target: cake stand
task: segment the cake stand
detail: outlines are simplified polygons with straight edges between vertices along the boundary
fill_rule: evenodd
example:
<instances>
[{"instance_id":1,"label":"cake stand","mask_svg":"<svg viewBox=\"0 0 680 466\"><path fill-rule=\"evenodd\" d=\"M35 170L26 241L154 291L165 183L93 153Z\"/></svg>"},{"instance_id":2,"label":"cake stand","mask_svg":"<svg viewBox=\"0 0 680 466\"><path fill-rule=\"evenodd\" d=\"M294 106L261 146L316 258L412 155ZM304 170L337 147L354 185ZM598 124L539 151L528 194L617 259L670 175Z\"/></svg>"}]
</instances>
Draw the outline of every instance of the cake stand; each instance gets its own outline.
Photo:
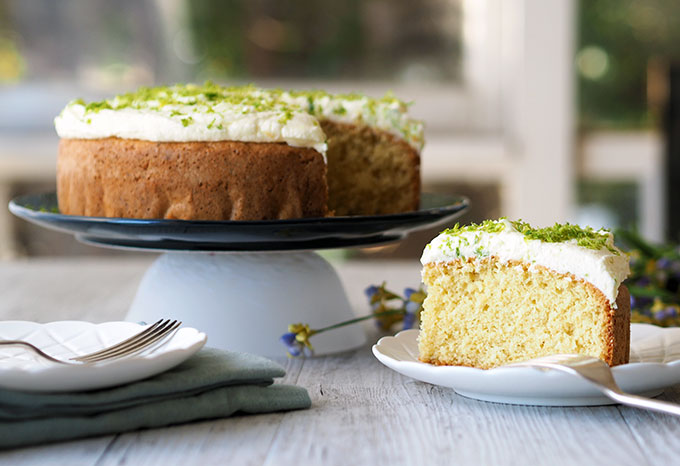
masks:
<instances>
[{"instance_id":1,"label":"cake stand","mask_svg":"<svg viewBox=\"0 0 680 466\"><path fill-rule=\"evenodd\" d=\"M467 208L468 202L464 197L423 194L420 210L408 213L373 216L357 216L261 221L207 221L153 220L72 216L58 213L56 194L23 195L10 202L10 211L20 217L47 228L73 234L82 242L97 246L141 250L162 253L145 273L125 320L151 322L164 318L177 319L208 334L210 346L271 356L281 355L284 349L279 339L290 323L307 323L313 328L320 328L355 317L337 273L329 263L314 251L322 249L381 245L403 239L411 232L450 222ZM362 327L354 325L318 335L314 340L315 354L327 354L355 348L365 343L366 338Z\"/></svg>"}]
</instances>

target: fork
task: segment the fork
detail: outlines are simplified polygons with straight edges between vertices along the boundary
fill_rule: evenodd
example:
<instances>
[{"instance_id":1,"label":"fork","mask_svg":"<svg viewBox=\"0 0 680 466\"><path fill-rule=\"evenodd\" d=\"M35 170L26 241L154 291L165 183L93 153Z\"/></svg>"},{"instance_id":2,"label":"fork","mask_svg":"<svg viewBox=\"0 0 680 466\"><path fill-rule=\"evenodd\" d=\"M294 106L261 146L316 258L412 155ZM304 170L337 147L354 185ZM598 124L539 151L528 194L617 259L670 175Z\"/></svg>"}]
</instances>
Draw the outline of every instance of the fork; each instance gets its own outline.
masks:
<instances>
[{"instance_id":1,"label":"fork","mask_svg":"<svg viewBox=\"0 0 680 466\"><path fill-rule=\"evenodd\" d=\"M510 364L504 367L529 367L555 370L577 376L589 382L601 391L604 395L617 402L626 405L680 416L680 405L626 393L622 391L615 381L609 365L601 360L590 356L571 354L560 354L533 359L526 361Z\"/></svg>"},{"instance_id":2,"label":"fork","mask_svg":"<svg viewBox=\"0 0 680 466\"><path fill-rule=\"evenodd\" d=\"M161 319L150 326L141 332L136 334L131 337L113 345L95 352L71 358L67 360L59 359L49 355L31 343L21 340L0 340L0 345L15 346L22 346L31 350L42 357L55 363L79 365L96 363L120 358L138 353L150 347L160 345L171 335L175 333L182 323L176 320Z\"/></svg>"}]
</instances>

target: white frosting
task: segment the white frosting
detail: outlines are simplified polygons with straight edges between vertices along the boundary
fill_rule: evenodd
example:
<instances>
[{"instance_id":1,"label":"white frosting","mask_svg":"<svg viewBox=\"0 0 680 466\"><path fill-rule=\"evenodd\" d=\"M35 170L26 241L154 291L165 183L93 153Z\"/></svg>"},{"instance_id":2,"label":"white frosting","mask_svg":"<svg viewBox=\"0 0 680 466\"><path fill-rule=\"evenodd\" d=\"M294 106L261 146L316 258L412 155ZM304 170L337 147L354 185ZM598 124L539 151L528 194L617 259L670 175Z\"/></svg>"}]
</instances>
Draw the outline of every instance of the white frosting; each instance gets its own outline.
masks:
<instances>
[{"instance_id":1,"label":"white frosting","mask_svg":"<svg viewBox=\"0 0 680 466\"><path fill-rule=\"evenodd\" d=\"M505 225L503 231L492 233L481 231L465 231L452 234L444 232L427 245L421 258L421 264L452 261L463 258L476 258L493 256L502 262L517 261L545 267L559 273L569 273L590 283L602 292L614 307L620 283L629 275L628 257L613 245L613 236L609 233L606 246L598 250L577 245L576 240L552 243L534 239L528 239L507 220L501 219Z\"/></svg>"},{"instance_id":2,"label":"white frosting","mask_svg":"<svg viewBox=\"0 0 680 466\"><path fill-rule=\"evenodd\" d=\"M282 111L244 112L245 108L222 103L210 107L203 105L167 105L157 109L128 107L117 109L103 109L96 112L86 112L84 104L70 103L55 120L55 128L60 138L76 138L89 139L111 137L171 142L206 141L284 142L292 146L312 148L325 155L326 150L326 138L316 118L304 112L295 112L285 121Z\"/></svg>"},{"instance_id":3,"label":"white frosting","mask_svg":"<svg viewBox=\"0 0 680 466\"><path fill-rule=\"evenodd\" d=\"M140 90L88 106L84 101L72 101L55 120L56 131L61 138L90 139L111 137L170 142L205 141L281 142L297 147L312 148L326 155L326 137L320 126L318 119L354 124L364 124L387 131L406 141L420 152L423 145L423 123L408 116L406 103L389 96L379 100L360 95L332 95L321 91L303 92L258 89L252 86L226 88L209 83L203 86L185 85Z\"/></svg>"}]
</instances>

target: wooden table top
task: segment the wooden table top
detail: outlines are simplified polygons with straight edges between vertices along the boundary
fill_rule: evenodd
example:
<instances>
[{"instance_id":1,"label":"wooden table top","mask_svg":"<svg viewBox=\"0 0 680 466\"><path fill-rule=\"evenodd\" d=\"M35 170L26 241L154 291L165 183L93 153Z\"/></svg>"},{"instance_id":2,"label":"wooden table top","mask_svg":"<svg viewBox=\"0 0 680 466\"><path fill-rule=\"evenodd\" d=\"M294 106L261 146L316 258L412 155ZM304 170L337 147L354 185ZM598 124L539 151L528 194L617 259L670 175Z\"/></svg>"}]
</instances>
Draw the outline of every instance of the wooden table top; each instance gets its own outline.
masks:
<instances>
[{"instance_id":1,"label":"wooden table top","mask_svg":"<svg viewBox=\"0 0 680 466\"><path fill-rule=\"evenodd\" d=\"M0 452L0 464L137 465L245 464L292 465L322 464L327 465L370 464L402 465L467 464L565 465L570 464L663 465L680 464L680 418L618 406L563 408L502 405L471 400L455 394L452 390L412 380L386 368L373 357L369 347L380 336L370 330L369 344L357 350L332 356L304 359L277 358L288 370L283 382L307 387L314 405L309 410L261 415L241 415L230 418ZM47 321L66 319L98 321L121 320L131 302L138 283L152 258L128 258L46 259L0 263L0 319ZM419 283L419 264L415 262L386 263L373 261L338 264L337 269L358 314L368 313L362 290L368 285L386 280L395 291ZM661 399L680 403L680 385L667 389Z\"/></svg>"}]
</instances>

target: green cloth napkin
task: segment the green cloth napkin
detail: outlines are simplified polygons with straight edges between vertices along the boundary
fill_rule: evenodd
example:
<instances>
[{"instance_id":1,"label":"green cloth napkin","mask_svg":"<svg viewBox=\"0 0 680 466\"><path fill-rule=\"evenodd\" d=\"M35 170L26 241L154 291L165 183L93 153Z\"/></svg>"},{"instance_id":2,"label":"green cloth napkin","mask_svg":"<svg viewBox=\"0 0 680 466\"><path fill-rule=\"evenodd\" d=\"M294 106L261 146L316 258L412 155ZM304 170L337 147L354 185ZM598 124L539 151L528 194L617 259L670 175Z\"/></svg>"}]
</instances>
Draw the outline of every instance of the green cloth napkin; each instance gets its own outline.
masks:
<instances>
[{"instance_id":1,"label":"green cloth napkin","mask_svg":"<svg viewBox=\"0 0 680 466\"><path fill-rule=\"evenodd\" d=\"M251 354L222 351L206 348L175 368L151 378L118 387L80 393L33 393L0 389L0 448L8 448L108 434L230 416L236 412L261 413L307 408L312 404L307 392L303 387L273 384L273 378L286 374L281 366L265 358Z\"/></svg>"}]
</instances>

